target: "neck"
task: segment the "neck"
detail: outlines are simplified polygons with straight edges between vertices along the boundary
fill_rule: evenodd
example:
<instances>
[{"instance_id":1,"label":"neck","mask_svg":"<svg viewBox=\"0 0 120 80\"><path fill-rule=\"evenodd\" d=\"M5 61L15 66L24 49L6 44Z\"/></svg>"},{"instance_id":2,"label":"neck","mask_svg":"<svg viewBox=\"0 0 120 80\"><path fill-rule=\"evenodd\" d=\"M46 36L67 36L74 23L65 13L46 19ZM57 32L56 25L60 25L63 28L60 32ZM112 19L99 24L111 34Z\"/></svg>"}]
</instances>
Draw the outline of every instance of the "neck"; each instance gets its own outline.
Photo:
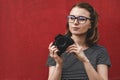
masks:
<instances>
[{"instance_id":1,"label":"neck","mask_svg":"<svg viewBox=\"0 0 120 80\"><path fill-rule=\"evenodd\" d=\"M80 46L86 46L85 39L86 39L86 35L72 35L72 39L74 40L75 44L79 45Z\"/></svg>"}]
</instances>

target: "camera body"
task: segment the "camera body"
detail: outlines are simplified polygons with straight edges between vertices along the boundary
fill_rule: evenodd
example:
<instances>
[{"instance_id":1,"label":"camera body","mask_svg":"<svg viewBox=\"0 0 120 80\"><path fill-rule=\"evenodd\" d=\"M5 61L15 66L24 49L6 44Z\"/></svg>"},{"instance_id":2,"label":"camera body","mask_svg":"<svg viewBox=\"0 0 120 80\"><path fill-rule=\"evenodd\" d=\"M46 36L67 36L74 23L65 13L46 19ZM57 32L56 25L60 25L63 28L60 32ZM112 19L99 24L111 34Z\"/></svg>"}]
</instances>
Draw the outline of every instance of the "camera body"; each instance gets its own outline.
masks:
<instances>
[{"instance_id":1,"label":"camera body","mask_svg":"<svg viewBox=\"0 0 120 80\"><path fill-rule=\"evenodd\" d=\"M58 34L55 38L55 42L54 40L53 45L55 45L58 49L59 50L58 54L59 56L66 51L66 48L71 45L75 43L74 42L72 38L66 35L64 35Z\"/></svg>"}]
</instances>

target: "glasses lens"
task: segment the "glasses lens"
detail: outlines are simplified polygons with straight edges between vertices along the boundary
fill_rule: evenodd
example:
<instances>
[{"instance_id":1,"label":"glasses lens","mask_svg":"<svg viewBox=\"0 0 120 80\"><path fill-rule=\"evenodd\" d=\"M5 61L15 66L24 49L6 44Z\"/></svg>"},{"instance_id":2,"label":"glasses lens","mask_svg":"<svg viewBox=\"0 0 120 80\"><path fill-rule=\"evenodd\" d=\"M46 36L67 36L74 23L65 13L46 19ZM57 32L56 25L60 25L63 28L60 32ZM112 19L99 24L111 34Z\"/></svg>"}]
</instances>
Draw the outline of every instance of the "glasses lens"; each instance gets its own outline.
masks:
<instances>
[{"instance_id":1,"label":"glasses lens","mask_svg":"<svg viewBox=\"0 0 120 80\"><path fill-rule=\"evenodd\" d=\"M75 20L76 18L78 22L82 24L86 23L87 19L90 19L84 16L75 17L74 15L69 15L68 18L68 22L72 22L72 24Z\"/></svg>"},{"instance_id":2,"label":"glasses lens","mask_svg":"<svg viewBox=\"0 0 120 80\"><path fill-rule=\"evenodd\" d=\"M83 16L79 16L81 17L78 17L78 22L83 24L84 23L87 21L87 18Z\"/></svg>"},{"instance_id":3,"label":"glasses lens","mask_svg":"<svg viewBox=\"0 0 120 80\"><path fill-rule=\"evenodd\" d=\"M69 17L68 15L68 22L74 22L75 18L75 17L70 15Z\"/></svg>"}]
</instances>

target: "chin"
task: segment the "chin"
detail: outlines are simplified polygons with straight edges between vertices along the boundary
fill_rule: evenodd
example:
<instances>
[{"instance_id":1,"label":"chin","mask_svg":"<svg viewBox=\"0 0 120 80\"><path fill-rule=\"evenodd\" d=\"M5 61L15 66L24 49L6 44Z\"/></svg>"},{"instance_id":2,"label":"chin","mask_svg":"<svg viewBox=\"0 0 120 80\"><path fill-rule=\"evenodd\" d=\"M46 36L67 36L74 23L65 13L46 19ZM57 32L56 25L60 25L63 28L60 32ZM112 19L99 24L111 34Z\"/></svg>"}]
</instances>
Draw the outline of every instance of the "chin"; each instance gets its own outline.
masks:
<instances>
[{"instance_id":1,"label":"chin","mask_svg":"<svg viewBox=\"0 0 120 80\"><path fill-rule=\"evenodd\" d=\"M72 32L72 35L86 35L86 33L74 32Z\"/></svg>"},{"instance_id":2,"label":"chin","mask_svg":"<svg viewBox=\"0 0 120 80\"><path fill-rule=\"evenodd\" d=\"M80 33L72 33L72 35L80 35Z\"/></svg>"}]
</instances>

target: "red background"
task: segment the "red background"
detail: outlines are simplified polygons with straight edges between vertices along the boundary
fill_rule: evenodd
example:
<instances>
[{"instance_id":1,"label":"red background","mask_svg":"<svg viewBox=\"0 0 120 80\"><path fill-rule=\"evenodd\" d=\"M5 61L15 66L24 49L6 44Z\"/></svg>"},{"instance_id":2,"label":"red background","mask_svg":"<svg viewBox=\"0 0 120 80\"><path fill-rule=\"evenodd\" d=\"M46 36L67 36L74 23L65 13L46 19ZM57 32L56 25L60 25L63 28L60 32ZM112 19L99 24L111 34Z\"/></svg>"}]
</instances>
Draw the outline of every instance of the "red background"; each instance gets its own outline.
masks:
<instances>
[{"instance_id":1,"label":"red background","mask_svg":"<svg viewBox=\"0 0 120 80\"><path fill-rule=\"evenodd\" d=\"M60 33L64 33L66 28L65 29L66 23L66 17L68 14L69 10L73 4L80 1L80 0L0 0L0 80L47 80L48 72L48 67L46 66L46 62L48 54L48 45L53 39L56 34ZM119 54L120 46L120 12L119 8L120 4L120 0L81 0L82 1L88 2L93 5L99 14L100 20L99 18L99 23L100 41L99 43L107 48L111 59L112 65L112 66L109 70L109 80L120 80L120 52Z\"/></svg>"}]
</instances>

